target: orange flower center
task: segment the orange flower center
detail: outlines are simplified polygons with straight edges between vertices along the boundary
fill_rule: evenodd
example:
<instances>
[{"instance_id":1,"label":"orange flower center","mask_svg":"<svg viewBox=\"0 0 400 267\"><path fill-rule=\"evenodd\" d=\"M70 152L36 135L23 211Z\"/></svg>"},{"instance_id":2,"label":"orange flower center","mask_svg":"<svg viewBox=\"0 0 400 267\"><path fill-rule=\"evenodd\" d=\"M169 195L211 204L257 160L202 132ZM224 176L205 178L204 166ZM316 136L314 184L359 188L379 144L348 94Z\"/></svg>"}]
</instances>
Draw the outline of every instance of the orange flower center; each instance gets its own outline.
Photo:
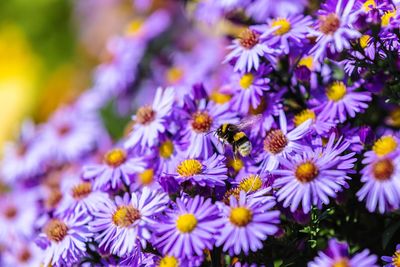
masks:
<instances>
[{"instance_id":1,"label":"orange flower center","mask_svg":"<svg viewBox=\"0 0 400 267\"><path fill-rule=\"evenodd\" d=\"M114 168L119 166L125 162L127 157L126 158L126 153L124 150L120 149L117 148L110 151L105 154L104 159L105 163L111 167L115 167Z\"/></svg>"},{"instance_id":2,"label":"orange flower center","mask_svg":"<svg viewBox=\"0 0 400 267\"><path fill-rule=\"evenodd\" d=\"M91 183L87 182L84 182L77 185L75 185L72 189L72 194L73 198L78 199L82 199L86 197L90 194L92 190Z\"/></svg>"},{"instance_id":3,"label":"orange flower center","mask_svg":"<svg viewBox=\"0 0 400 267\"><path fill-rule=\"evenodd\" d=\"M320 31L326 35L335 33L338 28L340 27L340 20L338 16L334 13L332 13L326 16L320 16L319 21L320 19Z\"/></svg>"},{"instance_id":4,"label":"orange flower center","mask_svg":"<svg viewBox=\"0 0 400 267\"><path fill-rule=\"evenodd\" d=\"M295 172L295 176L300 182L305 183L310 182L316 178L318 174L318 169L314 163L309 161L303 163L298 165Z\"/></svg>"},{"instance_id":5,"label":"orange flower center","mask_svg":"<svg viewBox=\"0 0 400 267\"><path fill-rule=\"evenodd\" d=\"M251 49L252 48L257 44L259 43L259 34L249 29L246 29L239 35L240 41L241 46L247 49Z\"/></svg>"},{"instance_id":6,"label":"orange flower center","mask_svg":"<svg viewBox=\"0 0 400 267\"><path fill-rule=\"evenodd\" d=\"M138 109L136 115L136 122L143 125L146 125L152 122L155 118L155 111L148 105L147 105Z\"/></svg>"},{"instance_id":7,"label":"orange flower center","mask_svg":"<svg viewBox=\"0 0 400 267\"><path fill-rule=\"evenodd\" d=\"M67 234L68 230L68 228L66 224L60 220L58 219L52 219L45 227L44 231L48 238L53 241L59 242L63 240Z\"/></svg>"},{"instance_id":8,"label":"orange flower center","mask_svg":"<svg viewBox=\"0 0 400 267\"><path fill-rule=\"evenodd\" d=\"M393 162L389 159L384 159L377 161L373 166L373 173L376 180L380 181L384 181L390 179L394 171L394 167Z\"/></svg>"},{"instance_id":9,"label":"orange flower center","mask_svg":"<svg viewBox=\"0 0 400 267\"><path fill-rule=\"evenodd\" d=\"M127 227L134 223L137 220L141 218L140 213L137 209L130 205L126 205L128 206L120 206L113 215L112 219L115 225L122 227Z\"/></svg>"},{"instance_id":10,"label":"orange flower center","mask_svg":"<svg viewBox=\"0 0 400 267\"><path fill-rule=\"evenodd\" d=\"M275 129L277 130L271 130L267 135L264 140L264 150L273 154L277 154L283 151L285 147L286 147L288 143L288 139L287 138L280 129Z\"/></svg>"},{"instance_id":11,"label":"orange flower center","mask_svg":"<svg viewBox=\"0 0 400 267\"><path fill-rule=\"evenodd\" d=\"M194 130L195 131L199 133L204 133L209 131L211 127L213 121L212 119L206 111L201 112L199 111L198 111L194 113L192 117L192 127Z\"/></svg>"}]
</instances>

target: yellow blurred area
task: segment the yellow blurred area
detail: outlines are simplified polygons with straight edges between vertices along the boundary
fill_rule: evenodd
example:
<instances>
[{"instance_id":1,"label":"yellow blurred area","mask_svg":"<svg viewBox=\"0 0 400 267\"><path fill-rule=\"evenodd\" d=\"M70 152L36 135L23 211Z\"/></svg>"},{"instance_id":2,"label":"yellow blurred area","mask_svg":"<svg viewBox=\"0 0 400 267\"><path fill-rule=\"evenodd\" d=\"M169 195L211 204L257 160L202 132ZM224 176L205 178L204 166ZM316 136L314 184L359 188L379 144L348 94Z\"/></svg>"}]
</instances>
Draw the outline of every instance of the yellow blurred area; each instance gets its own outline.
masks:
<instances>
[{"instance_id":1,"label":"yellow blurred area","mask_svg":"<svg viewBox=\"0 0 400 267\"><path fill-rule=\"evenodd\" d=\"M22 119L31 111L35 102L36 94L35 90L41 70L41 64L39 58L33 54L32 50L27 41L22 31L17 27L13 25L6 25L0 29L0 120L0 148L6 139L10 139L17 132Z\"/></svg>"}]
</instances>

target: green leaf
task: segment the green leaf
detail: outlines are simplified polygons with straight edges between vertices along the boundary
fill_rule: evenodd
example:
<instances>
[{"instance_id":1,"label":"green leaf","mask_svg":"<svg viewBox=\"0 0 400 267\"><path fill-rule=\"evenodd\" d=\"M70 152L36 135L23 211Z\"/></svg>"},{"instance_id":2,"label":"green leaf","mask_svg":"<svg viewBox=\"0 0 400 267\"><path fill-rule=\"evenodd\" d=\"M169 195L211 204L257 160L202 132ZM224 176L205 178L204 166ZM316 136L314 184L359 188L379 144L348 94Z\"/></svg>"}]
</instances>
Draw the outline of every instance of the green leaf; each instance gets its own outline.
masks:
<instances>
[{"instance_id":1,"label":"green leaf","mask_svg":"<svg viewBox=\"0 0 400 267\"><path fill-rule=\"evenodd\" d=\"M393 236L400 227L400 221L398 222L393 224L384 231L382 235L382 245L383 249L386 249L387 246Z\"/></svg>"}]
</instances>

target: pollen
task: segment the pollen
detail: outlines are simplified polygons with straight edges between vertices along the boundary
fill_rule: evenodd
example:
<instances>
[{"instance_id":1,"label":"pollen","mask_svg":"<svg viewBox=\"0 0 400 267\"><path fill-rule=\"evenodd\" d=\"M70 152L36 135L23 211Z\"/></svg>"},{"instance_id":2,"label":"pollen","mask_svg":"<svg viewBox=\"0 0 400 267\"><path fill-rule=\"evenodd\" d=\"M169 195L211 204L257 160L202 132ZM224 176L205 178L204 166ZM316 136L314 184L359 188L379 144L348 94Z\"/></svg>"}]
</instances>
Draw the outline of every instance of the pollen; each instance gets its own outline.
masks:
<instances>
[{"instance_id":1,"label":"pollen","mask_svg":"<svg viewBox=\"0 0 400 267\"><path fill-rule=\"evenodd\" d=\"M320 22L319 27L320 31L326 35L331 35L337 31L337 30L340 26L340 20L338 16L334 13L330 13L329 15L325 16L320 16L319 19Z\"/></svg>"},{"instance_id":2,"label":"pollen","mask_svg":"<svg viewBox=\"0 0 400 267\"><path fill-rule=\"evenodd\" d=\"M164 256L160 261L158 265L158 267L177 267L179 266L178 261L174 256Z\"/></svg>"},{"instance_id":3,"label":"pollen","mask_svg":"<svg viewBox=\"0 0 400 267\"><path fill-rule=\"evenodd\" d=\"M136 115L136 122L143 125L147 125L154 121L156 112L152 109L152 107L148 105L145 106L141 107L137 110Z\"/></svg>"},{"instance_id":4,"label":"pollen","mask_svg":"<svg viewBox=\"0 0 400 267\"><path fill-rule=\"evenodd\" d=\"M224 94L217 91L213 91L210 96L210 100L211 100L218 104L224 104L228 102L229 102L232 97L232 96L228 94Z\"/></svg>"},{"instance_id":5,"label":"pollen","mask_svg":"<svg viewBox=\"0 0 400 267\"><path fill-rule=\"evenodd\" d=\"M241 46L247 49L251 49L252 48L259 43L259 34L250 29L247 29L240 33L239 37L240 41L239 41Z\"/></svg>"},{"instance_id":6,"label":"pollen","mask_svg":"<svg viewBox=\"0 0 400 267\"><path fill-rule=\"evenodd\" d=\"M223 199L223 201L226 205L230 205L230 200L231 196L238 200L240 195L240 191L242 191L237 187L233 188L232 188L225 192Z\"/></svg>"},{"instance_id":7,"label":"pollen","mask_svg":"<svg viewBox=\"0 0 400 267\"><path fill-rule=\"evenodd\" d=\"M259 175L248 175L250 176L246 177L240 181L239 186L238 186L240 190L242 190L246 192L253 192L259 190L262 186L263 183Z\"/></svg>"},{"instance_id":8,"label":"pollen","mask_svg":"<svg viewBox=\"0 0 400 267\"><path fill-rule=\"evenodd\" d=\"M52 219L52 220L48 222L44 229L44 231L48 238L53 241L59 242L63 240L67 234L68 230L68 228L66 224L60 220L58 219Z\"/></svg>"},{"instance_id":9,"label":"pollen","mask_svg":"<svg viewBox=\"0 0 400 267\"><path fill-rule=\"evenodd\" d=\"M369 12L372 8L376 8L376 2L373 0L368 0L362 5L362 9L366 12Z\"/></svg>"},{"instance_id":10,"label":"pollen","mask_svg":"<svg viewBox=\"0 0 400 267\"><path fill-rule=\"evenodd\" d=\"M127 227L133 224L136 220L140 219L140 213L137 209L130 205L122 205L124 206L119 206L115 212L112 217L113 222L116 226L123 227Z\"/></svg>"},{"instance_id":11,"label":"pollen","mask_svg":"<svg viewBox=\"0 0 400 267\"><path fill-rule=\"evenodd\" d=\"M88 196L92 191L92 187L90 182L84 182L74 186L72 189L72 194L73 198L78 199L82 199Z\"/></svg>"},{"instance_id":12,"label":"pollen","mask_svg":"<svg viewBox=\"0 0 400 267\"><path fill-rule=\"evenodd\" d=\"M333 263L332 267L350 267L350 266L349 262L347 258L342 258L338 260Z\"/></svg>"},{"instance_id":13,"label":"pollen","mask_svg":"<svg viewBox=\"0 0 400 267\"><path fill-rule=\"evenodd\" d=\"M182 69L178 67L172 67L167 71L166 76L167 81L171 84L175 84L179 83L182 79L184 75L184 73Z\"/></svg>"},{"instance_id":14,"label":"pollen","mask_svg":"<svg viewBox=\"0 0 400 267\"><path fill-rule=\"evenodd\" d=\"M139 174L139 179L142 185L148 185L152 183L154 179L154 170L152 169L146 169L146 170Z\"/></svg>"},{"instance_id":15,"label":"pollen","mask_svg":"<svg viewBox=\"0 0 400 267\"><path fill-rule=\"evenodd\" d=\"M264 140L264 150L273 154L277 154L283 151L285 147L286 147L288 143L288 139L287 138L280 129L275 129L277 130L271 130L267 135Z\"/></svg>"},{"instance_id":16,"label":"pollen","mask_svg":"<svg viewBox=\"0 0 400 267\"><path fill-rule=\"evenodd\" d=\"M363 47L363 49L367 47L370 41L371 37L368 35L362 35L359 40L359 42L362 49Z\"/></svg>"},{"instance_id":17,"label":"pollen","mask_svg":"<svg viewBox=\"0 0 400 267\"><path fill-rule=\"evenodd\" d=\"M387 27L390 23L390 22L395 15L396 15L396 11L394 9L393 11L389 11L382 15L381 20L381 26L383 27Z\"/></svg>"},{"instance_id":18,"label":"pollen","mask_svg":"<svg viewBox=\"0 0 400 267\"><path fill-rule=\"evenodd\" d=\"M168 140L164 142L160 145L159 152L161 157L166 158L170 158L174 151L174 146L171 140Z\"/></svg>"},{"instance_id":19,"label":"pollen","mask_svg":"<svg viewBox=\"0 0 400 267\"><path fill-rule=\"evenodd\" d=\"M306 67L310 70L314 69L313 68L313 61L314 61L312 56L305 56L307 57L302 57L299 62L298 65L299 66L304 66Z\"/></svg>"},{"instance_id":20,"label":"pollen","mask_svg":"<svg viewBox=\"0 0 400 267\"><path fill-rule=\"evenodd\" d=\"M117 167L123 164L126 160L127 156L126 157L126 153L124 150L117 148L106 153L104 157L104 162L111 167Z\"/></svg>"},{"instance_id":21,"label":"pollen","mask_svg":"<svg viewBox=\"0 0 400 267\"><path fill-rule=\"evenodd\" d=\"M397 250L394 254L392 258L392 265L396 267L400 267L400 250Z\"/></svg>"},{"instance_id":22,"label":"pollen","mask_svg":"<svg viewBox=\"0 0 400 267\"><path fill-rule=\"evenodd\" d=\"M280 27L273 33L276 35L283 35L290 31L291 27L291 25L289 21L287 19L283 18L278 18L273 20L271 26L274 27Z\"/></svg>"},{"instance_id":23,"label":"pollen","mask_svg":"<svg viewBox=\"0 0 400 267\"><path fill-rule=\"evenodd\" d=\"M193 214L189 213L185 214L183 214L178 217L176 221L176 226L178 230L182 233L189 233L193 231L197 225L197 223L198 223L196 218Z\"/></svg>"},{"instance_id":24,"label":"pollen","mask_svg":"<svg viewBox=\"0 0 400 267\"><path fill-rule=\"evenodd\" d=\"M198 160L192 159L188 159L183 161L182 161L178 167L177 168L177 172L180 176L185 177L189 177L198 174L200 174L202 171L203 166L202 165Z\"/></svg>"},{"instance_id":25,"label":"pollen","mask_svg":"<svg viewBox=\"0 0 400 267\"><path fill-rule=\"evenodd\" d=\"M244 164L242 160L240 159L233 160L235 159L233 159L228 162L228 166L233 168L235 172L238 172L243 168Z\"/></svg>"},{"instance_id":26,"label":"pollen","mask_svg":"<svg viewBox=\"0 0 400 267\"><path fill-rule=\"evenodd\" d=\"M328 98L329 99L336 102L341 100L345 96L347 92L347 88L345 84L343 82L339 81L335 81L334 83L327 88L326 94Z\"/></svg>"},{"instance_id":27,"label":"pollen","mask_svg":"<svg viewBox=\"0 0 400 267\"><path fill-rule=\"evenodd\" d=\"M192 127L195 132L200 133L204 133L209 131L212 125L213 120L212 119L206 111L198 111L194 113L192 117Z\"/></svg>"},{"instance_id":28,"label":"pollen","mask_svg":"<svg viewBox=\"0 0 400 267\"><path fill-rule=\"evenodd\" d=\"M376 141L373 146L373 150L377 156L384 156L396 150L398 146L397 142L394 137L390 135L385 135L387 136L383 136Z\"/></svg>"},{"instance_id":29,"label":"pollen","mask_svg":"<svg viewBox=\"0 0 400 267\"><path fill-rule=\"evenodd\" d=\"M229 218L231 223L239 227L243 227L250 223L252 219L252 213L248 208L244 207L237 207L231 209L230 216Z\"/></svg>"},{"instance_id":30,"label":"pollen","mask_svg":"<svg viewBox=\"0 0 400 267\"><path fill-rule=\"evenodd\" d=\"M388 159L383 159L378 161L373 165L372 169L375 179L379 181L384 181L390 179L394 171L394 166L392 160Z\"/></svg>"},{"instance_id":31,"label":"pollen","mask_svg":"<svg viewBox=\"0 0 400 267\"><path fill-rule=\"evenodd\" d=\"M310 119L315 120L316 116L314 111L309 109L305 109L296 115L295 116L293 120L294 123L296 127L300 125L304 122Z\"/></svg>"},{"instance_id":32,"label":"pollen","mask_svg":"<svg viewBox=\"0 0 400 267\"><path fill-rule=\"evenodd\" d=\"M316 165L312 162L311 161L307 161L298 165L295 171L295 176L297 180L303 183L311 182L312 181L317 177L318 173L318 169Z\"/></svg>"},{"instance_id":33,"label":"pollen","mask_svg":"<svg viewBox=\"0 0 400 267\"><path fill-rule=\"evenodd\" d=\"M252 84L254 80L254 75L250 73L247 73L243 75L239 82L241 88L244 89L249 89L249 88Z\"/></svg>"}]
</instances>

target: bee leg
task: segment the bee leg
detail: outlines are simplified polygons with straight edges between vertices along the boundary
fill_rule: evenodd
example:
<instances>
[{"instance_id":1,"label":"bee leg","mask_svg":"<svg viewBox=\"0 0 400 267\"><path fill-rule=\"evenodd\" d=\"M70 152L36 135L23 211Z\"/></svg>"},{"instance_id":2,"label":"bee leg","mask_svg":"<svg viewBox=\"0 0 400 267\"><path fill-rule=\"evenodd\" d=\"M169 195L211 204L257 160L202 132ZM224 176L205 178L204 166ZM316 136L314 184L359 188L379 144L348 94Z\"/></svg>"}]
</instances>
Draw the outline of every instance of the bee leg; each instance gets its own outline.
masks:
<instances>
[{"instance_id":1,"label":"bee leg","mask_svg":"<svg viewBox=\"0 0 400 267\"><path fill-rule=\"evenodd\" d=\"M233 152L233 156L235 163L237 159L237 150L235 144L234 146L232 146Z\"/></svg>"}]
</instances>

